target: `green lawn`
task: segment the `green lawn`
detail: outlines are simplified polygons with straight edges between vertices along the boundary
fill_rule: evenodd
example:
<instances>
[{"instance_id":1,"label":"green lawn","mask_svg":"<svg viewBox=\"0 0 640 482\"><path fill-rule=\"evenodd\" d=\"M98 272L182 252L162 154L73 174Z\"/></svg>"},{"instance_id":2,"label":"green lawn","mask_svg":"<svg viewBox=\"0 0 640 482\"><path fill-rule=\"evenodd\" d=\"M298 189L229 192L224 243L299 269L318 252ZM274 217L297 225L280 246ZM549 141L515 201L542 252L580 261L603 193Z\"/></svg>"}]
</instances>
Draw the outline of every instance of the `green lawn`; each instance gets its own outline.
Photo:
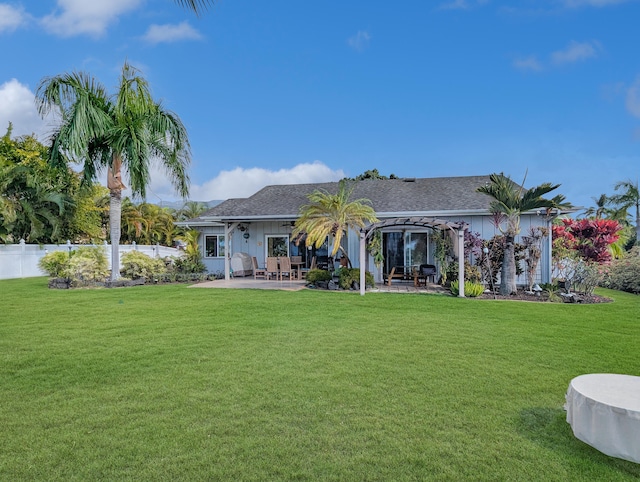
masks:
<instances>
[{"instance_id":1,"label":"green lawn","mask_svg":"<svg viewBox=\"0 0 640 482\"><path fill-rule=\"evenodd\" d=\"M640 375L640 297L604 291L615 303L582 306L464 299L433 295L370 293L363 297L353 293L194 289L178 285L120 289L48 291L45 278L0 281L0 480L336 480L607 480L628 480L640 477L640 465L606 457L573 437L562 407L569 380L582 373L609 372Z\"/></svg>"}]
</instances>

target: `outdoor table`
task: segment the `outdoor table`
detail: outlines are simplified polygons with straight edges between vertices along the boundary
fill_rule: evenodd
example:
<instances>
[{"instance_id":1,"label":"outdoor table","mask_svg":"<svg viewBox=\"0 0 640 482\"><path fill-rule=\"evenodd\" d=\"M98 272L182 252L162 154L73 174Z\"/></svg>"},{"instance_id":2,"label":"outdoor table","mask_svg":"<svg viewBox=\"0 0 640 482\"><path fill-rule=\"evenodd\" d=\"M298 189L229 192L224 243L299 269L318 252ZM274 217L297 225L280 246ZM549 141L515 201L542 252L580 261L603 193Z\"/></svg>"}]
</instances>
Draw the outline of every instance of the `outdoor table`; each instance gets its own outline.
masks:
<instances>
[{"instance_id":1,"label":"outdoor table","mask_svg":"<svg viewBox=\"0 0 640 482\"><path fill-rule=\"evenodd\" d=\"M295 269L296 273L296 277L297 279L301 279L301 268L305 265L305 261L291 261L291 265L292 269Z\"/></svg>"},{"instance_id":2,"label":"outdoor table","mask_svg":"<svg viewBox=\"0 0 640 482\"><path fill-rule=\"evenodd\" d=\"M571 426L575 437L590 445L606 455L640 463L640 377L636 376L615 374L589 374L576 377L570 382L566 396L567 421Z\"/></svg>"}]
</instances>

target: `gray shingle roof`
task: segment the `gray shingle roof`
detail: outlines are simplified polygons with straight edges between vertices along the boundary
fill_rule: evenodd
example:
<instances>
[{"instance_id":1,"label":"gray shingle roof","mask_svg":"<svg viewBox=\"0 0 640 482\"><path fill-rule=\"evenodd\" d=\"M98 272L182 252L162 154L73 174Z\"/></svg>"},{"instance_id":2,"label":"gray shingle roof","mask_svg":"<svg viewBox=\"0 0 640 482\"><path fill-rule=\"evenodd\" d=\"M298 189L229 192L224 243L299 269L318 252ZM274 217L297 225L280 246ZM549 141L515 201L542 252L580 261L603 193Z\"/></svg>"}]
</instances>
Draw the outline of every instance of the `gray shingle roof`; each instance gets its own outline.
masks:
<instances>
[{"instance_id":1,"label":"gray shingle roof","mask_svg":"<svg viewBox=\"0 0 640 482\"><path fill-rule=\"evenodd\" d=\"M370 200L375 211L380 215L387 213L432 213L488 211L491 197L475 191L479 186L489 183L489 175L479 176L379 180L366 180L354 182L353 200L363 198ZM267 186L248 198L230 199L214 207L201 215L197 220L243 219L260 218L296 218L301 207L309 203L307 195L318 189L333 193L337 192L339 182L325 183L281 185Z\"/></svg>"}]
</instances>

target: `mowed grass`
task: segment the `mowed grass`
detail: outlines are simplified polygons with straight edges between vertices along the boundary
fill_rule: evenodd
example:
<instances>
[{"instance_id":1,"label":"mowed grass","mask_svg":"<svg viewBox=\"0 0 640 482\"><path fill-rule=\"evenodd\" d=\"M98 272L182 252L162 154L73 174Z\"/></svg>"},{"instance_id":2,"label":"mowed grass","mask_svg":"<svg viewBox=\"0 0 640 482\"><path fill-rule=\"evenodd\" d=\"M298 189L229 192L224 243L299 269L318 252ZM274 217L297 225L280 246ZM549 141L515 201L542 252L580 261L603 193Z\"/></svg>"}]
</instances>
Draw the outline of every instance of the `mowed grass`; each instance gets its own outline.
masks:
<instances>
[{"instance_id":1,"label":"mowed grass","mask_svg":"<svg viewBox=\"0 0 640 482\"><path fill-rule=\"evenodd\" d=\"M640 465L607 457L574 438L562 407L569 380L583 373L609 372L640 375L640 298L623 293L601 292L616 299L614 303L586 306L474 300L432 295L370 293L363 297L353 293L199 289L179 285L103 290L48 291L45 278L0 281L0 480L217 480L252 481L280 480L391 481L416 480L628 480L640 477Z\"/></svg>"}]
</instances>

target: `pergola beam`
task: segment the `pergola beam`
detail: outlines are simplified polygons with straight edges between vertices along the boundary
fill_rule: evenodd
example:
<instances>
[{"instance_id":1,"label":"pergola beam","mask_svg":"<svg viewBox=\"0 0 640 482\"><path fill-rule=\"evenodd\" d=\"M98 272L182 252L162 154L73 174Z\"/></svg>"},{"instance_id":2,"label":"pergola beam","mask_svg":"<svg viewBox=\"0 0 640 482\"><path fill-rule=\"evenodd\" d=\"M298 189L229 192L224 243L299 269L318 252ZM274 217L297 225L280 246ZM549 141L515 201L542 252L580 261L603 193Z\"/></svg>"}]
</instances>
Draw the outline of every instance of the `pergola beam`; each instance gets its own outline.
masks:
<instances>
[{"instance_id":1,"label":"pergola beam","mask_svg":"<svg viewBox=\"0 0 640 482\"><path fill-rule=\"evenodd\" d=\"M365 293L366 251L366 241L372 234L375 230L390 227L424 227L442 230L448 229L457 234L458 240L458 257L459 297L464 297L464 234L468 225L464 222L453 222L435 218L419 217L400 217L388 219L374 223L365 227L360 230L359 262L360 268L360 293L363 297Z\"/></svg>"}]
</instances>

